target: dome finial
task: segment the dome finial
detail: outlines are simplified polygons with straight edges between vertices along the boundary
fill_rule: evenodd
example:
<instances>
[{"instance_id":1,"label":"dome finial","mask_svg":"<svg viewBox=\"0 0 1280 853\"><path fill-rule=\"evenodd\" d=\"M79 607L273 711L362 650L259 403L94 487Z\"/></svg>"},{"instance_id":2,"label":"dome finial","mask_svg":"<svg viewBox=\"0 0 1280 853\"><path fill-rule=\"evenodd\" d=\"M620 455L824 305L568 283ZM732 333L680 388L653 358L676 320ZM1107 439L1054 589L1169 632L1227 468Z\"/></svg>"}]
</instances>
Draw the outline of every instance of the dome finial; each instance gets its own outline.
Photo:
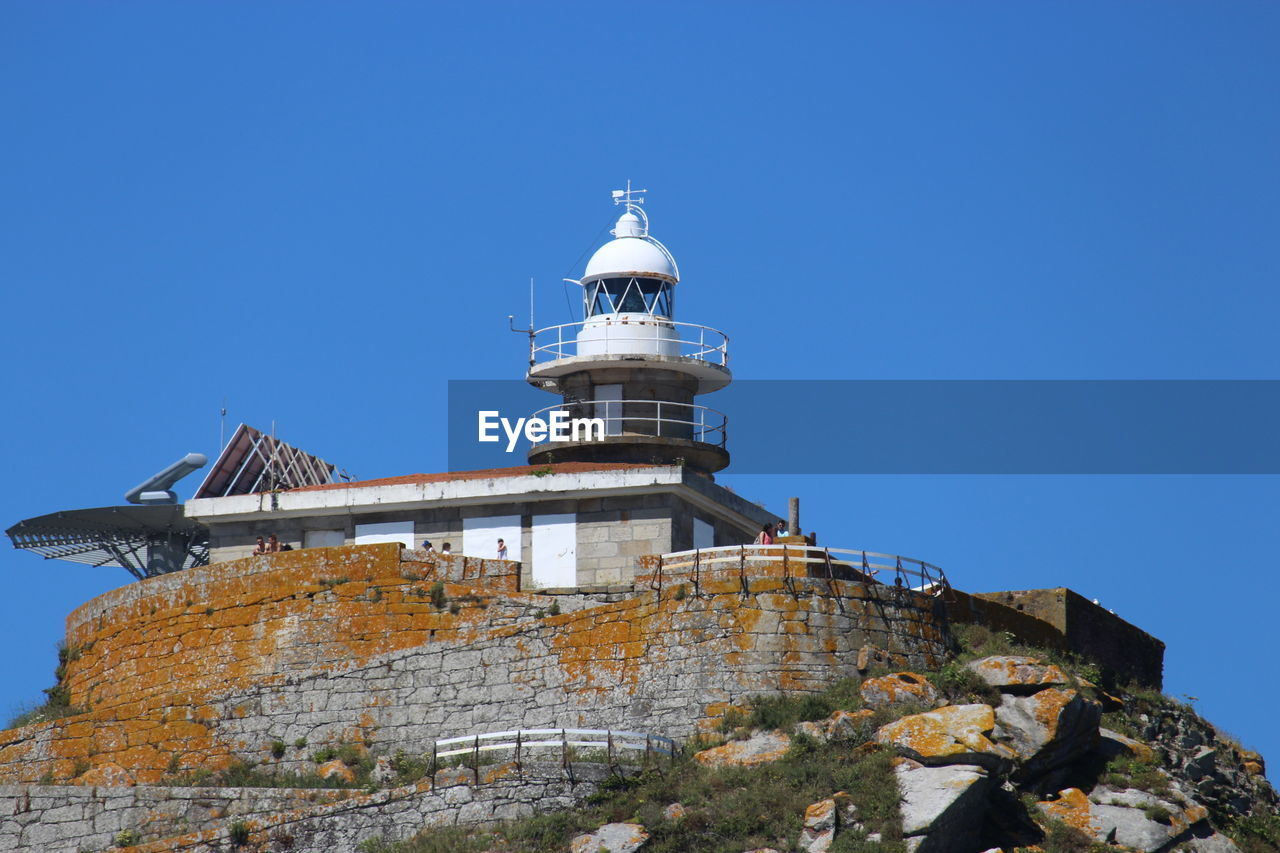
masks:
<instances>
[{"instance_id":1,"label":"dome finial","mask_svg":"<svg viewBox=\"0 0 1280 853\"><path fill-rule=\"evenodd\" d=\"M628 178L625 190L612 190L612 197L615 205L622 204L626 206L626 212L620 217L611 233L616 237L648 237L648 221L647 216L641 206L644 202L644 198L640 194L648 191L641 189L633 190Z\"/></svg>"}]
</instances>

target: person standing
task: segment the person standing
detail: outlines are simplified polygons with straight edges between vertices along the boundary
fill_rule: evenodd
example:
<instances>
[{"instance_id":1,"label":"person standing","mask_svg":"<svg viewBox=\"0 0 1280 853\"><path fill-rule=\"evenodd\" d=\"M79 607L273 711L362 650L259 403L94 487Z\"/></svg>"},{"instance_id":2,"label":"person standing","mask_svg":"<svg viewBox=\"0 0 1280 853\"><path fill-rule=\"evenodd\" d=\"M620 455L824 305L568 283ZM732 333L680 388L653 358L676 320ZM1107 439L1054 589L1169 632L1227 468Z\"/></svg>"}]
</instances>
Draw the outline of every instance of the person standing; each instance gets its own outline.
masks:
<instances>
[{"instance_id":1,"label":"person standing","mask_svg":"<svg viewBox=\"0 0 1280 853\"><path fill-rule=\"evenodd\" d=\"M503 538L498 538L497 543L497 559L504 560L508 560L508 549Z\"/></svg>"},{"instance_id":2,"label":"person standing","mask_svg":"<svg viewBox=\"0 0 1280 853\"><path fill-rule=\"evenodd\" d=\"M773 535L775 528L772 523L766 523L756 537L753 544L762 545L770 545L774 543L774 539Z\"/></svg>"}]
</instances>

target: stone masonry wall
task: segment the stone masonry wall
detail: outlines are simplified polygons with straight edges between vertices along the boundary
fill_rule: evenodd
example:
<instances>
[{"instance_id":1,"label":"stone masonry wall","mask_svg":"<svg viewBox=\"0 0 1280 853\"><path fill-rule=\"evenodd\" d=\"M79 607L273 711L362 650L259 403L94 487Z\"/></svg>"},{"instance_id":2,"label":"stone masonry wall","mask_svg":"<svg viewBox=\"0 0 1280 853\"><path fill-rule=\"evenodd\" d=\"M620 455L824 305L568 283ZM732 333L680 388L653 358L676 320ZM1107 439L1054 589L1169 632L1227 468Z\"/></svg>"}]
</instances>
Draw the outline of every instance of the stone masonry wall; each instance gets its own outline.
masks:
<instances>
[{"instance_id":1,"label":"stone masonry wall","mask_svg":"<svg viewBox=\"0 0 1280 853\"><path fill-rule=\"evenodd\" d=\"M598 783L608 771L603 765L576 764L572 781L558 765L527 764L519 772L512 763L487 767L479 785L472 784L471 771L442 771L433 779L374 793L348 790L250 788L108 787L52 785L0 785L0 850L54 853L117 849L121 833L130 833L134 841L122 848L135 853L213 852L228 849L231 825L241 823L251 832L249 843L266 849L323 850L332 853L356 853L360 842L372 838L403 841L430 825L486 823L568 808L598 789Z\"/></svg>"},{"instance_id":2,"label":"stone masonry wall","mask_svg":"<svg viewBox=\"0 0 1280 853\"><path fill-rule=\"evenodd\" d=\"M131 584L86 603L68 619L68 644L77 651L66 682L81 715L0 733L0 782L149 783L174 770L223 767L240 758L296 770L312 767L306 753L324 744L353 743L376 754L428 751L438 737L519 727L570 726L631 729L682 738L755 693L817 689L854 672L859 652L898 667L937 667L946 653L945 617L930 598L905 590L848 580L786 576L781 566L753 567L753 577L665 577L661 593L647 589L617 602L519 591L515 563L438 558L377 544L290 552L226 563ZM290 745L282 758L271 757L275 741ZM444 601L430 591L439 580Z\"/></svg>"}]
</instances>

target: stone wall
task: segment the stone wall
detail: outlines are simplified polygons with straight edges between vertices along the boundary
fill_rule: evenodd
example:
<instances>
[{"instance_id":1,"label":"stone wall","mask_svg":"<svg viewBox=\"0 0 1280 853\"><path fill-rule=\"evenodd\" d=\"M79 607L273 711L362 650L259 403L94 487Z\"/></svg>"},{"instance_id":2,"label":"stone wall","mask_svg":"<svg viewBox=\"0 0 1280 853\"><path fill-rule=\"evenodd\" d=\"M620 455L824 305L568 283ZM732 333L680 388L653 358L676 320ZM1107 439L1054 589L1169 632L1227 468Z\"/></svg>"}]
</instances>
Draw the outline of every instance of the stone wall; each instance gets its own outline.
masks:
<instances>
[{"instance_id":1,"label":"stone wall","mask_svg":"<svg viewBox=\"0 0 1280 853\"><path fill-rule=\"evenodd\" d=\"M432 825L479 824L568 808L595 791L608 770L604 765L574 764L571 780L557 762L553 765L528 763L521 768L509 763L483 768L480 784L474 784L470 771L442 771L433 779L373 793L352 790L125 786L0 785L0 850L67 853L121 848L136 853L206 852L227 850L232 825L240 824L250 831L250 844L262 844L264 849L323 850L329 853L356 853L360 842L370 838L403 840ZM122 833L130 833L131 842L121 845Z\"/></svg>"},{"instance_id":2,"label":"stone wall","mask_svg":"<svg viewBox=\"0 0 1280 853\"><path fill-rule=\"evenodd\" d=\"M224 767L239 758L291 770L310 769L309 752L325 744L352 743L373 753L424 752L440 737L520 727L567 726L640 730L679 738L756 693L816 690L855 672L859 654L899 668L934 668L942 663L947 643L945 617L936 600L910 591L849 580L789 576L781 562L753 566L751 576L666 576L660 592L647 587L621 600L600 602L583 595L546 595L519 590L516 563L432 557L389 544L297 551L242 560L140 581L92 600L68 617L68 644L74 651L65 683L83 714L0 733L0 782L150 783L175 770ZM276 742L288 745L284 757L271 755Z\"/></svg>"}]
</instances>

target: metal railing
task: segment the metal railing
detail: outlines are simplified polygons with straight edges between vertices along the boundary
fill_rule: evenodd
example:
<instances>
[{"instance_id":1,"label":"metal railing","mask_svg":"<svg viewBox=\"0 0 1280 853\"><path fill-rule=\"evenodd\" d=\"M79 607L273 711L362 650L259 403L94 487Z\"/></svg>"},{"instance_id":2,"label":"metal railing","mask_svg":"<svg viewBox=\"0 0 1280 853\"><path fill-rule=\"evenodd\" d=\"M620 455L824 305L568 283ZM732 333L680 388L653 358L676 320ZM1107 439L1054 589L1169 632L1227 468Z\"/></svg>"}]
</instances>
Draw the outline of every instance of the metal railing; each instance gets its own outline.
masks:
<instances>
[{"instance_id":1,"label":"metal railing","mask_svg":"<svg viewBox=\"0 0 1280 853\"><path fill-rule=\"evenodd\" d=\"M725 367L728 359L728 336L714 328L657 318L649 319L615 319L582 321L543 328L530 335L530 365L586 354L610 355L641 354L669 354L698 360ZM585 328L608 330L608 336L579 341L579 333ZM666 348L673 349L671 353L656 352ZM589 353L581 352L584 346L590 349Z\"/></svg>"},{"instance_id":2,"label":"metal railing","mask_svg":"<svg viewBox=\"0 0 1280 853\"><path fill-rule=\"evenodd\" d=\"M830 548L793 544L757 545L753 544L683 551L662 555L659 559L658 574L689 569L699 577L720 576L745 576L751 564L782 564L785 577L810 577L829 578L860 575L869 582L882 583L878 575L892 576L894 586L911 588L917 591L936 594L949 589L950 584L941 568L923 561L898 555L851 549Z\"/></svg>"},{"instance_id":3,"label":"metal railing","mask_svg":"<svg viewBox=\"0 0 1280 853\"><path fill-rule=\"evenodd\" d=\"M545 728L494 732L434 740L432 752L432 769L437 768L441 759L457 756L471 755L474 760L473 766L478 768L480 753L509 750L513 752L514 760L518 765L529 751L552 750L558 752L562 765L567 766L573 761L590 761L591 754L577 755L579 749L600 750L609 766L616 766L619 753L628 752L649 759L655 756L673 758L677 747L671 738L639 732L592 729Z\"/></svg>"},{"instance_id":4,"label":"metal railing","mask_svg":"<svg viewBox=\"0 0 1280 853\"><path fill-rule=\"evenodd\" d=\"M727 439L727 416L716 410L696 404L653 400L602 400L578 402L547 407L535 412L529 417L549 420L546 416L553 412L564 411L571 422L577 419L598 419L604 422L604 438L621 435L633 435L682 438L723 448ZM588 440L594 440L596 433L579 427L579 435L590 434ZM550 436L544 440L531 443L535 447L551 442ZM573 440L571 430L567 428L565 440ZM652 425L651 429L636 429L640 425Z\"/></svg>"}]
</instances>

